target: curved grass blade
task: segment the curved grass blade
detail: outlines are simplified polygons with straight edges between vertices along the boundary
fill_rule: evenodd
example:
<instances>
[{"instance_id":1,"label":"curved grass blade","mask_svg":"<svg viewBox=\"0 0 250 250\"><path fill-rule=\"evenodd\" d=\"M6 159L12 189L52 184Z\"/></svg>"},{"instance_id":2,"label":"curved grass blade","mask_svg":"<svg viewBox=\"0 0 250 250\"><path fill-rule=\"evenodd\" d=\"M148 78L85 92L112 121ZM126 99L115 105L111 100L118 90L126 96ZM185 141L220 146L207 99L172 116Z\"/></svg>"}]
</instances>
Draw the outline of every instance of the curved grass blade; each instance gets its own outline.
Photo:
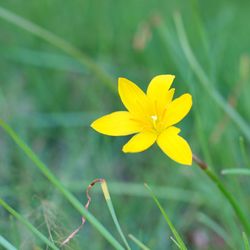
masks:
<instances>
[{"instance_id":1,"label":"curved grass blade","mask_svg":"<svg viewBox=\"0 0 250 250\"><path fill-rule=\"evenodd\" d=\"M203 69L199 63L192 50L188 41L187 37L181 17L179 13L174 14L174 20L176 27L177 32L179 39L180 44L188 62L189 62L191 68L197 77L200 81L200 82L206 90L206 91L210 96L218 105L234 122L242 132L244 134L248 141L250 141L250 128L243 118L241 117L239 113L230 106L219 93L216 89L214 89L210 83L210 80Z\"/></svg>"},{"instance_id":2,"label":"curved grass blade","mask_svg":"<svg viewBox=\"0 0 250 250\"><path fill-rule=\"evenodd\" d=\"M91 213L87 211L71 192L63 186L61 182L57 179L49 169L37 156L22 140L14 131L11 127L8 126L5 122L0 119L0 125L4 130L22 150L33 162L35 165L51 183L53 185L59 190L62 194L83 217L84 217L106 238L115 249L123 250L124 248L122 246L109 232Z\"/></svg>"},{"instance_id":3,"label":"curved grass blade","mask_svg":"<svg viewBox=\"0 0 250 250\"><path fill-rule=\"evenodd\" d=\"M103 70L92 60L78 49L73 46L61 38L57 36L51 32L39 26L24 18L19 16L8 10L0 6L0 17L9 22L21 28L46 41L51 44L60 49L74 58L91 71L113 92L116 93L116 87L113 78L107 73Z\"/></svg>"},{"instance_id":4,"label":"curved grass blade","mask_svg":"<svg viewBox=\"0 0 250 250\"><path fill-rule=\"evenodd\" d=\"M101 178L97 178L92 181L91 182L88 186L86 190L87 202L84 207L88 210L90 204L92 199L89 193L89 191L96 185L94 184L100 183L103 194L109 210L118 232L120 235L125 245L128 250L132 250L131 249L123 233L117 218L108 189L107 183L106 183L105 179ZM84 225L86 220L84 219L86 218L82 217L82 221L80 226L76 229L65 239L61 245L62 246L66 245L69 241L73 239L83 226Z\"/></svg>"},{"instance_id":5,"label":"curved grass blade","mask_svg":"<svg viewBox=\"0 0 250 250\"><path fill-rule=\"evenodd\" d=\"M2 236L0 234L0 246L2 246L7 250L17 250L17 248L15 247L7 240Z\"/></svg>"},{"instance_id":6,"label":"curved grass blade","mask_svg":"<svg viewBox=\"0 0 250 250\"><path fill-rule=\"evenodd\" d=\"M177 242L180 247L181 250L187 250L187 248L181 237L170 220L168 216L164 210L156 196L153 192L151 188L146 184L144 184L145 186L149 191L151 195L151 196L154 200L161 212L170 228Z\"/></svg>"},{"instance_id":7,"label":"curved grass blade","mask_svg":"<svg viewBox=\"0 0 250 250\"><path fill-rule=\"evenodd\" d=\"M7 204L4 200L0 198L0 205L4 208L17 219L24 225L35 235L43 242L51 248L51 249L55 250L59 250L59 248L45 236L39 231L27 220L20 214Z\"/></svg>"},{"instance_id":8,"label":"curved grass blade","mask_svg":"<svg viewBox=\"0 0 250 250\"><path fill-rule=\"evenodd\" d=\"M134 235L130 234L128 236L140 249L145 250L149 250L151 249L146 246L138 239L134 236Z\"/></svg>"},{"instance_id":9,"label":"curved grass blade","mask_svg":"<svg viewBox=\"0 0 250 250\"><path fill-rule=\"evenodd\" d=\"M119 223L113 206L111 198L109 193L107 184L105 180L106 179L101 179L101 186L103 194L111 215L117 229L117 230L121 237L125 245L128 250L132 250L131 249L122 230Z\"/></svg>"},{"instance_id":10,"label":"curved grass blade","mask_svg":"<svg viewBox=\"0 0 250 250\"><path fill-rule=\"evenodd\" d=\"M234 169L224 169L220 172L224 175L250 175L250 169L236 168L232 168Z\"/></svg>"},{"instance_id":11,"label":"curved grass blade","mask_svg":"<svg viewBox=\"0 0 250 250\"><path fill-rule=\"evenodd\" d=\"M243 234L243 238L245 249L246 250L250 250L250 246L247 236L245 232L243 232L242 236Z\"/></svg>"}]
</instances>

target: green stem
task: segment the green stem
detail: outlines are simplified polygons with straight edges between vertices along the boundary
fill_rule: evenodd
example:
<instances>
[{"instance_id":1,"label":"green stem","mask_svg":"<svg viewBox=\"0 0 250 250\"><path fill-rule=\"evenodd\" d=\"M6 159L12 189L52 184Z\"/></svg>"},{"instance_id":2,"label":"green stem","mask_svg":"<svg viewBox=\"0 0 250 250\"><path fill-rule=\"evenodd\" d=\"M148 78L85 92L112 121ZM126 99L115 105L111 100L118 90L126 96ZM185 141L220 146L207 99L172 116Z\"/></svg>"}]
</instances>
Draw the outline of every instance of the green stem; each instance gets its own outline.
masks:
<instances>
[{"instance_id":1,"label":"green stem","mask_svg":"<svg viewBox=\"0 0 250 250\"><path fill-rule=\"evenodd\" d=\"M15 217L23 224L35 235L42 241L50 247L55 250L59 250L59 248L52 242L39 231L28 221L20 214L17 212L11 207L2 199L0 197L0 205L4 207L7 211Z\"/></svg>"},{"instance_id":2,"label":"green stem","mask_svg":"<svg viewBox=\"0 0 250 250\"><path fill-rule=\"evenodd\" d=\"M82 216L92 224L113 246L116 249L122 250L124 249L121 245L107 230L91 213L87 211L71 192L69 192L53 174L49 169L36 155L22 140L14 131L13 129L8 126L5 122L0 119L0 125L4 130L15 142L23 151L33 162L35 165L47 178L62 194Z\"/></svg>"},{"instance_id":3,"label":"green stem","mask_svg":"<svg viewBox=\"0 0 250 250\"><path fill-rule=\"evenodd\" d=\"M53 33L39 26L24 18L19 16L4 8L0 6L0 17L9 22L23 29L44 40L65 52L74 58L86 67L96 75L102 82L106 84L106 86L110 88L110 90L116 93L116 87L113 78L107 73L103 70L92 60L78 49L73 46L61 38L57 36Z\"/></svg>"},{"instance_id":4,"label":"green stem","mask_svg":"<svg viewBox=\"0 0 250 250\"><path fill-rule=\"evenodd\" d=\"M240 207L237 203L234 198L217 176L204 162L200 160L197 156L193 155L193 159L196 164L201 168L214 183L218 188L230 204L245 230L249 235L250 233L250 225L248 222L248 221Z\"/></svg>"}]
</instances>

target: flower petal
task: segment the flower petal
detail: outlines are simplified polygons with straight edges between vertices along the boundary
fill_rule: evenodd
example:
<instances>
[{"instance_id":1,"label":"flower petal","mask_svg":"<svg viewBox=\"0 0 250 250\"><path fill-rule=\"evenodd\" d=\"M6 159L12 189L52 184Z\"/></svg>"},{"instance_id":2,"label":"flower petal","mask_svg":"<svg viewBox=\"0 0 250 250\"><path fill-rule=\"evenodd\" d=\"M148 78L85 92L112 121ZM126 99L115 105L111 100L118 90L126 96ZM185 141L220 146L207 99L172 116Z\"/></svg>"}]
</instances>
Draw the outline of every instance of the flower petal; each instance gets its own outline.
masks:
<instances>
[{"instance_id":1,"label":"flower petal","mask_svg":"<svg viewBox=\"0 0 250 250\"><path fill-rule=\"evenodd\" d=\"M150 109L151 111L151 106L148 98L144 92L135 84L129 80L125 78L119 78L118 83L118 89L120 97L124 105L127 109L129 111L133 114L137 116L145 119L146 117L149 118L151 114Z\"/></svg>"},{"instance_id":2,"label":"flower petal","mask_svg":"<svg viewBox=\"0 0 250 250\"><path fill-rule=\"evenodd\" d=\"M98 132L104 134L112 136L120 136L133 134L139 132L143 129L141 124L133 120L133 118L129 112L125 111L118 111L104 116L94 121L91 125L92 128Z\"/></svg>"},{"instance_id":3,"label":"flower petal","mask_svg":"<svg viewBox=\"0 0 250 250\"><path fill-rule=\"evenodd\" d=\"M181 130L175 127L169 127L160 134L157 140L157 143L164 153L168 155L171 159L179 163L187 165L191 165L192 163L192 152L190 147L186 140L179 136L178 134Z\"/></svg>"},{"instance_id":4,"label":"flower petal","mask_svg":"<svg viewBox=\"0 0 250 250\"><path fill-rule=\"evenodd\" d=\"M183 95L178 98L177 98L171 102L168 106L164 115L163 121L165 125L166 128L173 125L177 123L181 120L187 115L190 110L192 106L192 96L189 94L183 94Z\"/></svg>"},{"instance_id":5,"label":"flower petal","mask_svg":"<svg viewBox=\"0 0 250 250\"><path fill-rule=\"evenodd\" d=\"M169 89L175 77L174 75L158 75L152 79L148 87L147 91L147 95L152 101L156 107L156 110L158 114L159 116L160 114L166 106L171 100L172 99L168 98L172 96L169 93Z\"/></svg>"},{"instance_id":6,"label":"flower petal","mask_svg":"<svg viewBox=\"0 0 250 250\"><path fill-rule=\"evenodd\" d=\"M171 88L168 92L165 100L165 104L164 108L167 108L170 103L171 103L175 92L175 88Z\"/></svg>"},{"instance_id":7,"label":"flower petal","mask_svg":"<svg viewBox=\"0 0 250 250\"><path fill-rule=\"evenodd\" d=\"M157 136L155 133L147 132L141 132L141 133L134 135L123 147L123 152L128 153L134 153L143 151L149 148L156 140Z\"/></svg>"}]
</instances>

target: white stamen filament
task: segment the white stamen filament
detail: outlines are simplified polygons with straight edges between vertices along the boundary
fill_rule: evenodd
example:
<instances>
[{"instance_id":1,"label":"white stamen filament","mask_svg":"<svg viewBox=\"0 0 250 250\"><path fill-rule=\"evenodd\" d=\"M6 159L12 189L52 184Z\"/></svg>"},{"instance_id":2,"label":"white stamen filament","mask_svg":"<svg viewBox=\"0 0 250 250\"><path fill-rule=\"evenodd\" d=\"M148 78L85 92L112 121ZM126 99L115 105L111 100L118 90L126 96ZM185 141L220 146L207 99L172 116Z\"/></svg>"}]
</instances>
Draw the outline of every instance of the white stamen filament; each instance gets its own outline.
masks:
<instances>
[{"instance_id":1,"label":"white stamen filament","mask_svg":"<svg viewBox=\"0 0 250 250\"><path fill-rule=\"evenodd\" d=\"M152 120L155 122L156 122L158 118L157 115L153 115L152 117L151 115Z\"/></svg>"}]
</instances>

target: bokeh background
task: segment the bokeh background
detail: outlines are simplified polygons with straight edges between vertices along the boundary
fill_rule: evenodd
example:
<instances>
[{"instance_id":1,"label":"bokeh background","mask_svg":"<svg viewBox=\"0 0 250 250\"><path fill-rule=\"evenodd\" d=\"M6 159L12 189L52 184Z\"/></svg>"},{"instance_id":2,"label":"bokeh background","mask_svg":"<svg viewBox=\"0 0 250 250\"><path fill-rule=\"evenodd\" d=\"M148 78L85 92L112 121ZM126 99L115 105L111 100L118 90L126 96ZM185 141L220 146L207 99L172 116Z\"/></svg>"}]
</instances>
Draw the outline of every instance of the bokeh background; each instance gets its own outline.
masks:
<instances>
[{"instance_id":1,"label":"bokeh background","mask_svg":"<svg viewBox=\"0 0 250 250\"><path fill-rule=\"evenodd\" d=\"M182 134L189 142L194 152L211 165L218 174L223 168L247 167L242 154L242 144L248 152L248 141L243 132L225 113L214 99L213 93L204 87L198 72L193 69L185 54L175 18L181 17L187 37L193 52L209 80L209 88L217 91L240 115L248 124L250 119L249 79L250 61L249 1L200 1L196 0L184 1L144 1L84 0L62 1L57 0L29 1L1 1L1 6L31 21L58 36L80 50L86 59L83 64L59 48L23 29L0 18L0 116L8 122L59 178L84 204L86 200L85 191L87 184L96 178L106 178L119 221L125 233L132 233L152 249L177 249L170 238L172 234L158 209L142 183L148 183L159 197L162 204L190 249L243 249L242 230L230 206L214 185L197 166L185 167L171 161L155 146L140 154L123 154L120 147L130 138L107 137L94 132L89 125L97 117L115 110L124 109L117 94L117 77L122 76L135 82L144 90L153 76L166 73L175 74L176 97L188 91L193 95L193 107L190 115L181 122ZM0 129L0 195L45 234L51 233L54 241L59 243L80 224L80 216L41 174L32 163L4 132ZM35 237L0 207L0 234L20 249L46 249ZM78 235L65 249L111 249L111 245L87 222ZM249 182L247 177L220 176L245 212L249 212ZM99 187L92 189L92 201L90 210L112 233L115 237L119 238ZM133 249L139 249L132 243Z\"/></svg>"}]
</instances>

